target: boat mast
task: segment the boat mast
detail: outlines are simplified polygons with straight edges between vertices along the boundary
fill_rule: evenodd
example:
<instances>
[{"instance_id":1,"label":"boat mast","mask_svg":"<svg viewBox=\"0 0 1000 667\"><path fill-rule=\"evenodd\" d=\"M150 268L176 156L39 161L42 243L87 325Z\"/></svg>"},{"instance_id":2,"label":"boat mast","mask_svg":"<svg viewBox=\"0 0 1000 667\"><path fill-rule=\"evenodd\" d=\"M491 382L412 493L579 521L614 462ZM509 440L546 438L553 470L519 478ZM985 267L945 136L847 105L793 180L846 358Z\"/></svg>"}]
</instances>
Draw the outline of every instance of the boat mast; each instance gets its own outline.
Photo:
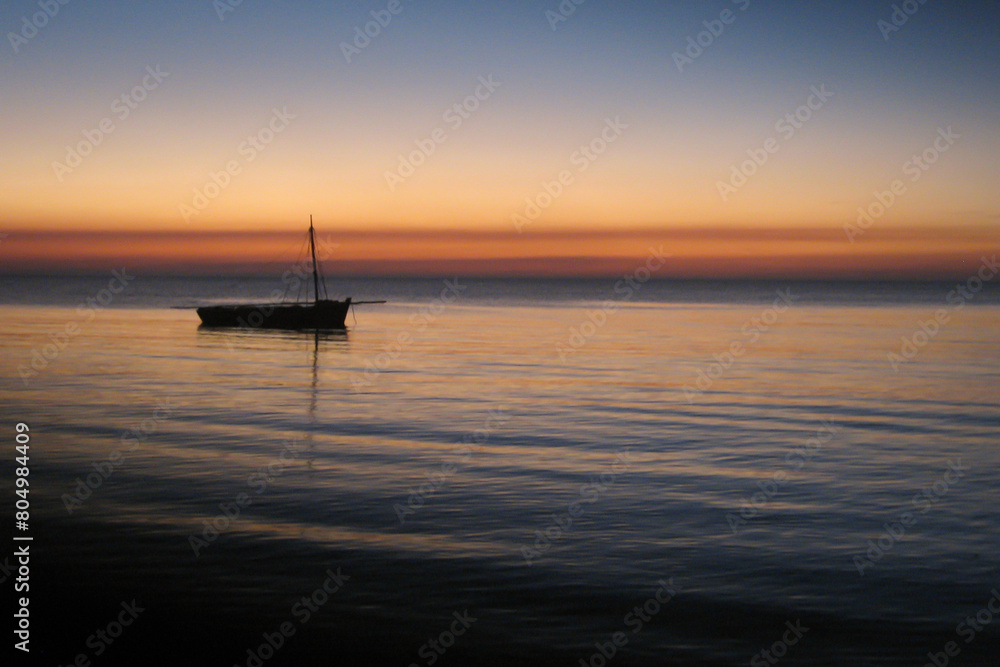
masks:
<instances>
[{"instance_id":1,"label":"boat mast","mask_svg":"<svg viewBox=\"0 0 1000 667\"><path fill-rule=\"evenodd\" d=\"M319 299L318 282L318 276L317 263L315 251L314 229L313 224L312 215L310 215L310 226L309 230L310 234L310 247L313 267L314 291L314 302L318 303Z\"/></svg>"}]
</instances>

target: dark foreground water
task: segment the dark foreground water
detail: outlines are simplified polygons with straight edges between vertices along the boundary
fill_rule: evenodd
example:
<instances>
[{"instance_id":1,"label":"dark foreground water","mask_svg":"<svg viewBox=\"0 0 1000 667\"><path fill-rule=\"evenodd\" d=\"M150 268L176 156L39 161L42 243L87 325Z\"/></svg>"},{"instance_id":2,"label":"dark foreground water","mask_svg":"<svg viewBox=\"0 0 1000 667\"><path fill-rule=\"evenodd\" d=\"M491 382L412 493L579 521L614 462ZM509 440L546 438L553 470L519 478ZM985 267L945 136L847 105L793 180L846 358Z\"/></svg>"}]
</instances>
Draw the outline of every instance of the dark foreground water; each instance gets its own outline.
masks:
<instances>
[{"instance_id":1,"label":"dark foreground water","mask_svg":"<svg viewBox=\"0 0 1000 667\"><path fill-rule=\"evenodd\" d=\"M136 280L105 308L94 308L110 276L87 281L6 279L0 317L4 513L13 515L15 423L30 426L30 528L30 570L31 650L39 664L372 665L740 665L924 665L931 654L954 665L996 665L1000 651L1000 449L1000 309L995 291L948 298L953 285L913 287L821 285L647 284L629 296L609 283L357 282L346 285L357 298L390 297L391 304L360 308L348 334L200 331L194 312L167 308L217 296L264 297L273 286L263 282ZM14 545L4 549L6 586L13 582Z\"/></svg>"}]
</instances>

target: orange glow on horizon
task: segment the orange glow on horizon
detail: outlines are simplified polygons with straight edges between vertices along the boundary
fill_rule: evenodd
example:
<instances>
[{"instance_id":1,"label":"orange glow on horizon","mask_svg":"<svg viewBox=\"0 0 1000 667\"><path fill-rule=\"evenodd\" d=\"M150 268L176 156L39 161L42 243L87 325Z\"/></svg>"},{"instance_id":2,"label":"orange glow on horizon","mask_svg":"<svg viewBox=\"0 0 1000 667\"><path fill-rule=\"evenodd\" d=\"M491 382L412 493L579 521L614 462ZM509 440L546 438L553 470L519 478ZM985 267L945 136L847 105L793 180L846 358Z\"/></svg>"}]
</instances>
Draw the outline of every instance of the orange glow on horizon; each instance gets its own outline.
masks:
<instances>
[{"instance_id":1,"label":"orange glow on horizon","mask_svg":"<svg viewBox=\"0 0 1000 667\"><path fill-rule=\"evenodd\" d=\"M716 228L550 231L533 233L424 230L317 230L318 254L328 275L399 275L412 274L609 276L635 269L654 249L669 256L659 276L678 278L746 277L927 279L961 277L977 266L980 257L1000 249L1000 231L989 228L870 229L852 244L842 229L740 229ZM141 272L219 275L252 274L280 274L303 257L304 232L134 232L96 231L48 232L13 230L3 242L4 270L10 273L101 271L123 266Z\"/></svg>"}]
</instances>

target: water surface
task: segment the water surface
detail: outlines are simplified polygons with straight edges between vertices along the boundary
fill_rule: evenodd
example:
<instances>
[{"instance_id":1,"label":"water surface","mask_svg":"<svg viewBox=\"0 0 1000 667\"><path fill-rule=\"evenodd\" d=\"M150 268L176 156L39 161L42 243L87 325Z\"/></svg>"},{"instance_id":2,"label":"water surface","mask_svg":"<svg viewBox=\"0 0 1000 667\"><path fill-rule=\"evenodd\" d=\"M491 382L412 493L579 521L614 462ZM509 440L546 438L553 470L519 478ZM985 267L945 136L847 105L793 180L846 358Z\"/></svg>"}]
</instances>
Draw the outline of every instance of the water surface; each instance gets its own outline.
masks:
<instances>
[{"instance_id":1,"label":"water surface","mask_svg":"<svg viewBox=\"0 0 1000 667\"><path fill-rule=\"evenodd\" d=\"M967 644L955 626L984 607L1000 584L996 501L1000 311L993 291L957 310L896 370L887 358L946 305L947 284L906 288L760 284L652 284L628 301L615 301L606 282L473 282L451 303L441 301L442 281L347 284L356 298L390 297L392 304L361 309L344 335L200 330L193 311L169 309L190 299L232 294L225 281L148 280L92 314L76 307L102 287L97 279L62 281L46 305L24 305L41 279L10 279L0 332L4 423L27 422L31 430L32 527L39 631L32 643L57 665L96 650L87 637L116 617L121 602L136 599L146 610L100 657L105 662L197 652L210 664L247 665L249 654L286 621L295 632L265 664L334 664L347 658L377 664L580 664L621 631L627 639L610 664L746 664L796 626L808 629L782 660L788 664L922 664L949 641L960 642L962 664L981 664L1000 650L995 628L987 627ZM477 619L440 655L426 643L454 626L455 613ZM343 585L305 618L301 604L340 571ZM240 282L242 298L267 293L267 283ZM791 289L792 307L774 310L778 289ZM639 624L634 608L657 609ZM72 322L79 332L58 340Z\"/></svg>"}]
</instances>

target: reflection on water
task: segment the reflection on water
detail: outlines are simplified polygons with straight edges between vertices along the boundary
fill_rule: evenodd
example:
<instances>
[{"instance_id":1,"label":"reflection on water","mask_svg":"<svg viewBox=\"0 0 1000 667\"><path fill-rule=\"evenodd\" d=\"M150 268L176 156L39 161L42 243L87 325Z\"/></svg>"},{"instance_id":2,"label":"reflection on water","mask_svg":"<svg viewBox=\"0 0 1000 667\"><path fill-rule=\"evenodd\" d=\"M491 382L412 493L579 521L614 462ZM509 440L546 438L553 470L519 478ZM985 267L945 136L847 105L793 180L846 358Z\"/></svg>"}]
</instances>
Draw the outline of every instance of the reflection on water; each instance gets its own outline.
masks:
<instances>
[{"instance_id":1,"label":"reflection on water","mask_svg":"<svg viewBox=\"0 0 1000 667\"><path fill-rule=\"evenodd\" d=\"M451 306L429 323L415 317L420 305L397 304L371 311L347 334L200 330L193 312L155 309L106 310L24 383L18 372L74 314L73 309L3 307L3 394L5 414L33 425L33 510L47 574L39 602L60 632L43 635L60 660L71 660L97 623L93 618L127 597L148 602L147 640L164 629L211 644L222 664L247 664L246 648L288 617L292 602L322 585L327 569L340 567L350 578L268 664L327 664L330 651L427 665L417 650L465 608L479 619L443 660L512 663L515 655L576 665L622 626L625 613L654 594L659 580L673 577L678 593L614 660L619 664L742 664L781 636L785 622L800 619L810 628L789 664L913 664L950 641L959 620L988 602L999 562L995 494L1000 308L967 308L895 373L886 357L933 312L933 306L802 306L788 309L764 328L748 325L767 305L650 304L621 307L597 325L592 305L486 306L473 302ZM913 499L940 480L955 460L966 470L921 513ZM907 509L919 512L901 537L884 538L885 527ZM962 651L970 659L996 650L997 640L986 632ZM853 559L882 537L883 547L861 577ZM121 461L91 489L86 480L117 453ZM82 481L91 493L66 509ZM76 599L76 613L53 603Z\"/></svg>"}]
</instances>

